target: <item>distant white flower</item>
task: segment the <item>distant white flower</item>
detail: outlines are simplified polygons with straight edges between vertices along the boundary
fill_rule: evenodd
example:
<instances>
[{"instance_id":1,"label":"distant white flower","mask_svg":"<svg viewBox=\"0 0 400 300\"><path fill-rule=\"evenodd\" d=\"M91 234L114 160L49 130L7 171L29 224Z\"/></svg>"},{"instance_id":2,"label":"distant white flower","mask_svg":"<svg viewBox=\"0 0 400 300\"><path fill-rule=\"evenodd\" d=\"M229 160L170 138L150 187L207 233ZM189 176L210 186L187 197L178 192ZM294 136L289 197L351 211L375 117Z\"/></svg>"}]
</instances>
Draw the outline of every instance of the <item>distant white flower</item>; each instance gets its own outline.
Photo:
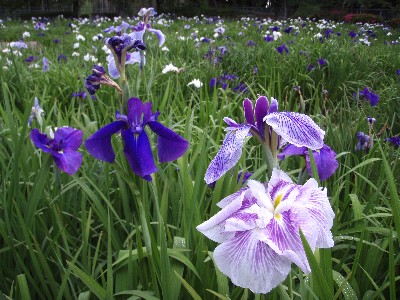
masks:
<instances>
[{"instance_id":1,"label":"distant white flower","mask_svg":"<svg viewBox=\"0 0 400 300\"><path fill-rule=\"evenodd\" d=\"M273 36L275 41L279 39L282 35L283 34L277 31L273 31Z\"/></svg>"},{"instance_id":2,"label":"distant white flower","mask_svg":"<svg viewBox=\"0 0 400 300\"><path fill-rule=\"evenodd\" d=\"M166 65L162 71L163 74L170 72L177 72L178 74L179 70L179 69L170 63L171 64Z\"/></svg>"},{"instance_id":3,"label":"distant white flower","mask_svg":"<svg viewBox=\"0 0 400 300\"><path fill-rule=\"evenodd\" d=\"M91 60L93 62L97 62L98 60L96 57L88 53L89 54L87 54L83 57L85 61L89 61Z\"/></svg>"},{"instance_id":4,"label":"distant white flower","mask_svg":"<svg viewBox=\"0 0 400 300\"><path fill-rule=\"evenodd\" d=\"M165 51L169 51L169 49L165 46L160 50Z\"/></svg>"},{"instance_id":5,"label":"distant white flower","mask_svg":"<svg viewBox=\"0 0 400 300\"><path fill-rule=\"evenodd\" d=\"M75 42L77 43L74 43L73 48L75 49L79 48L80 45L79 42Z\"/></svg>"},{"instance_id":6,"label":"distant white flower","mask_svg":"<svg viewBox=\"0 0 400 300\"><path fill-rule=\"evenodd\" d=\"M22 38L30 37L30 33L26 31L26 32L23 33Z\"/></svg>"},{"instance_id":7,"label":"distant white flower","mask_svg":"<svg viewBox=\"0 0 400 300\"><path fill-rule=\"evenodd\" d=\"M80 34L76 36L76 39L79 41L85 41L85 37L82 35Z\"/></svg>"},{"instance_id":8,"label":"distant white flower","mask_svg":"<svg viewBox=\"0 0 400 300\"><path fill-rule=\"evenodd\" d=\"M10 49L9 48L5 48L1 51L4 53L9 53L10 51Z\"/></svg>"},{"instance_id":9,"label":"distant white flower","mask_svg":"<svg viewBox=\"0 0 400 300\"><path fill-rule=\"evenodd\" d=\"M73 51L72 56L80 56L80 53L76 52L74 52Z\"/></svg>"},{"instance_id":10,"label":"distant white flower","mask_svg":"<svg viewBox=\"0 0 400 300\"><path fill-rule=\"evenodd\" d=\"M197 88L200 88L203 84L199 79L195 79L188 83L188 86L193 85Z\"/></svg>"}]
</instances>

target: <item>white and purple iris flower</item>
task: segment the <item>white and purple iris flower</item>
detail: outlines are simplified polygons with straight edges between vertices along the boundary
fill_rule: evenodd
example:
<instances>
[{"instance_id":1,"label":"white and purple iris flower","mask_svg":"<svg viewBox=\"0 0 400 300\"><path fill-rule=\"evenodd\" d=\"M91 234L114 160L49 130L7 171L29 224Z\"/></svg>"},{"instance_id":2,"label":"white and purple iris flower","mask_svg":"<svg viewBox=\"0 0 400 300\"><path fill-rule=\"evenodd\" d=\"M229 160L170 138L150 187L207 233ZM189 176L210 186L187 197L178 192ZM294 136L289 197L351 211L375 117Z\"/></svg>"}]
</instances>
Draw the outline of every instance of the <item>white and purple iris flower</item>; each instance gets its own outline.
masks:
<instances>
[{"instance_id":1,"label":"white and purple iris flower","mask_svg":"<svg viewBox=\"0 0 400 300\"><path fill-rule=\"evenodd\" d=\"M274 169L270 181L265 185L257 181L249 180L247 187L225 198L217 204L222 209L218 213L203 223L197 226L198 230L210 239L220 244L214 249L213 256L216 265L220 271L230 278L235 285L249 289L255 293L267 293L284 281L291 269L291 264L295 263L303 272L307 273L311 271L300 237L299 230L301 229L313 251L317 248L328 248L334 245L331 230L333 225L334 213L331 208L327 195L327 190L320 189L315 179L311 178L303 185L294 184L289 176L282 171Z\"/></svg>"},{"instance_id":2,"label":"white and purple iris flower","mask_svg":"<svg viewBox=\"0 0 400 300\"><path fill-rule=\"evenodd\" d=\"M328 145L324 144L324 146L320 149L312 151L318 175L319 179L323 181L327 179L334 174L338 166L338 162L336 159L336 154ZM286 157L296 155L304 157L306 162L306 167L309 174L314 177L312 174L311 160L310 159L308 149L307 147L299 147L288 144L283 150L279 155L278 153L278 158L283 160Z\"/></svg>"},{"instance_id":3,"label":"white and purple iris flower","mask_svg":"<svg viewBox=\"0 0 400 300\"><path fill-rule=\"evenodd\" d=\"M91 155L98 159L112 163L115 159L115 154L111 142L111 138L113 134L120 132L124 143L124 153L133 172L137 175L149 181L152 179L150 175L158 170L155 165L151 147L145 128L147 126L158 135L157 145L158 151L158 158L161 163L175 160L182 156L187 150L189 143L179 135L157 121L159 112L152 113L152 106L151 102L143 103L139 98L132 98L128 100L128 114L127 116L116 113L117 120L103 127L93 134L89 139L85 141L85 146Z\"/></svg>"},{"instance_id":4,"label":"white and purple iris flower","mask_svg":"<svg viewBox=\"0 0 400 300\"><path fill-rule=\"evenodd\" d=\"M45 134L40 133L38 129L33 129L30 134L30 138L35 146L45 152L51 154L57 167L62 171L70 175L74 174L79 168L82 163L82 154L77 150L82 143L83 131L69 127L61 127L56 130L53 137L49 137Z\"/></svg>"},{"instance_id":5,"label":"white and purple iris flower","mask_svg":"<svg viewBox=\"0 0 400 300\"><path fill-rule=\"evenodd\" d=\"M253 136L270 150L276 160L277 154L277 150L287 142L299 147L306 147L313 150L320 149L325 145L323 141L325 133L311 118L303 114L292 112L279 112L277 99L272 98L270 104L266 96L261 96L257 99L254 109L252 102L246 98L243 103L244 115L247 123L239 124L229 118L225 117L224 120L228 125L226 129L228 132L221 148L218 152L216 156L211 162L207 170L204 179L208 185L218 179L234 166L239 160L241 156L246 137Z\"/></svg>"}]
</instances>

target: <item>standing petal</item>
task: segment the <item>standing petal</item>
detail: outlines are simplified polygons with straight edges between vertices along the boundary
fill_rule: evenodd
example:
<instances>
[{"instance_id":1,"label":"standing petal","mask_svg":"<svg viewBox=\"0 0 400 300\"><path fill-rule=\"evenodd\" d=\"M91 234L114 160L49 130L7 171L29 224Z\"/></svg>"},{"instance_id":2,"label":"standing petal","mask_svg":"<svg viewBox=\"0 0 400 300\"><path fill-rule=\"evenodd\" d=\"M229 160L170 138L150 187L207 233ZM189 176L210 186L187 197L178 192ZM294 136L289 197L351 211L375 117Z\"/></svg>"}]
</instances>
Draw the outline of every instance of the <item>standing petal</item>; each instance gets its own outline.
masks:
<instances>
[{"instance_id":1,"label":"standing petal","mask_svg":"<svg viewBox=\"0 0 400 300\"><path fill-rule=\"evenodd\" d=\"M122 130L122 137L125 143L124 146L124 152L132 170L135 174L144 178L147 180L150 179L147 175L149 175L157 171L157 169L155 165L151 148L146 132L144 130L139 134L134 134L129 130Z\"/></svg>"},{"instance_id":2,"label":"standing petal","mask_svg":"<svg viewBox=\"0 0 400 300\"><path fill-rule=\"evenodd\" d=\"M30 137L35 147L42 149L44 152L48 153L52 152L52 150L49 145L50 141L51 142L49 138L45 134L41 134L39 130L37 128L33 128L30 134Z\"/></svg>"},{"instance_id":3,"label":"standing petal","mask_svg":"<svg viewBox=\"0 0 400 300\"><path fill-rule=\"evenodd\" d=\"M176 133L158 122L154 121L150 121L146 124L148 124L152 131L153 131L158 135L157 144L159 161L163 163L164 162L172 161L177 159L185 153L188 148L189 144L186 140Z\"/></svg>"},{"instance_id":4,"label":"standing petal","mask_svg":"<svg viewBox=\"0 0 400 300\"><path fill-rule=\"evenodd\" d=\"M112 163L114 161L115 157L111 142L111 136L126 126L126 121L115 121L101 128L88 139L84 143L86 148L92 156L93 156L97 159Z\"/></svg>"},{"instance_id":5,"label":"standing petal","mask_svg":"<svg viewBox=\"0 0 400 300\"><path fill-rule=\"evenodd\" d=\"M244 114L246 121L247 124L255 125L254 118L253 104L252 103L247 97L243 102L243 108Z\"/></svg>"},{"instance_id":6,"label":"standing petal","mask_svg":"<svg viewBox=\"0 0 400 300\"><path fill-rule=\"evenodd\" d=\"M216 156L211 162L207 170L204 178L207 184L209 184L215 181L225 174L229 170L238 162L241 156L244 143L244 141L250 130L251 125L244 125L235 129L230 131L227 135L220 150L218 152Z\"/></svg>"},{"instance_id":7,"label":"standing petal","mask_svg":"<svg viewBox=\"0 0 400 300\"><path fill-rule=\"evenodd\" d=\"M277 134L282 136L286 141L299 147L305 146L313 150L323 148L323 140L325 133L311 118L306 115L292 112L276 112L267 115L263 120L269 125L270 125Z\"/></svg>"},{"instance_id":8,"label":"standing petal","mask_svg":"<svg viewBox=\"0 0 400 300\"><path fill-rule=\"evenodd\" d=\"M52 153L55 163L59 169L68 174L71 175L75 173L78 170L82 163L82 154L79 152L72 150L67 150L65 151L58 151L60 152L55 151Z\"/></svg>"},{"instance_id":9,"label":"standing petal","mask_svg":"<svg viewBox=\"0 0 400 300\"><path fill-rule=\"evenodd\" d=\"M268 111L269 103L267 97L263 96L261 96L257 99L255 107L255 116L256 120L257 128L262 139L263 137L264 139L264 125L263 118L267 115Z\"/></svg>"},{"instance_id":10,"label":"standing petal","mask_svg":"<svg viewBox=\"0 0 400 300\"><path fill-rule=\"evenodd\" d=\"M74 128L68 127L61 127L55 132L54 136L54 140L58 145L59 143L60 150L77 150L82 143L82 140L83 132Z\"/></svg>"},{"instance_id":11,"label":"standing petal","mask_svg":"<svg viewBox=\"0 0 400 300\"><path fill-rule=\"evenodd\" d=\"M313 151L313 155L315 162L319 178L322 181L327 179L334 174L338 166L338 162L335 157L336 157L336 153L328 146L324 144L324 147L318 150ZM306 164L308 172L312 175L312 171L310 158L307 151L306 160Z\"/></svg>"},{"instance_id":12,"label":"standing petal","mask_svg":"<svg viewBox=\"0 0 400 300\"><path fill-rule=\"evenodd\" d=\"M217 246L213 255L214 260L218 268L226 275L231 278L232 283L243 288L248 288L255 293L267 293L284 281L291 269L291 261L279 255L275 252L266 244L258 239L256 230L237 233L235 237Z\"/></svg>"}]
</instances>

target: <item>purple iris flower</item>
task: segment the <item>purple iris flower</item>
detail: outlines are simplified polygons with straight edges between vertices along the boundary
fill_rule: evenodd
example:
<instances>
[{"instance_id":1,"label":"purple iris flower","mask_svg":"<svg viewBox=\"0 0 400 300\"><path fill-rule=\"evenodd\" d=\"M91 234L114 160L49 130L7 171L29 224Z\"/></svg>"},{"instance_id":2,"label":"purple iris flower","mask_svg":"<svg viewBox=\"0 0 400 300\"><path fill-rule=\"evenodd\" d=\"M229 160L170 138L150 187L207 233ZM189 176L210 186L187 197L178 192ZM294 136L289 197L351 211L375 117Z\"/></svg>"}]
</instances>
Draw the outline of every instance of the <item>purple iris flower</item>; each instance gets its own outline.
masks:
<instances>
[{"instance_id":1,"label":"purple iris flower","mask_svg":"<svg viewBox=\"0 0 400 300\"><path fill-rule=\"evenodd\" d=\"M226 131L228 131L222 146L215 157L211 162L207 170L204 178L207 184L209 184L217 180L235 165L240 159L246 137L253 136L262 144L266 145L275 153L286 141L299 147L305 146L314 150L322 148L324 144L323 140L325 132L306 115L293 112L279 112L277 99L272 98L270 104L266 96L261 96L257 99L254 109L252 102L246 98L243 102L243 107L246 123L239 124L229 118L225 117L224 120L228 125Z\"/></svg>"},{"instance_id":2,"label":"purple iris flower","mask_svg":"<svg viewBox=\"0 0 400 300\"><path fill-rule=\"evenodd\" d=\"M264 37L264 41L270 42L274 41L274 40L273 36L269 35L268 35Z\"/></svg>"},{"instance_id":3,"label":"purple iris flower","mask_svg":"<svg viewBox=\"0 0 400 300\"><path fill-rule=\"evenodd\" d=\"M307 71L310 72L315 69L315 65L310 63L307 67Z\"/></svg>"},{"instance_id":4,"label":"purple iris flower","mask_svg":"<svg viewBox=\"0 0 400 300\"><path fill-rule=\"evenodd\" d=\"M61 61L62 61L66 62L67 60L67 59L66 55L62 54L59 54L57 59L59 63Z\"/></svg>"},{"instance_id":5,"label":"purple iris flower","mask_svg":"<svg viewBox=\"0 0 400 300\"><path fill-rule=\"evenodd\" d=\"M137 175L142 177L146 180L151 181L151 174L157 171L154 161L150 143L145 128L147 124L152 131L158 135L158 157L160 162L167 162L175 160L184 154L188 147L189 143L179 135L156 121L160 112L152 113L152 106L151 102L143 103L139 98L132 98L128 100L128 116L126 116L116 113L116 120L100 129L95 133L85 142L85 146L91 155L98 159L112 163L115 159L115 154L112 147L111 140L111 136L120 131L124 144L124 153L133 172Z\"/></svg>"},{"instance_id":6,"label":"purple iris flower","mask_svg":"<svg viewBox=\"0 0 400 300\"><path fill-rule=\"evenodd\" d=\"M250 40L247 44L248 47L254 46L258 46L257 45L254 41Z\"/></svg>"},{"instance_id":7,"label":"purple iris flower","mask_svg":"<svg viewBox=\"0 0 400 300\"><path fill-rule=\"evenodd\" d=\"M285 29L284 30L285 33L289 34L293 29L293 28L294 27L290 26Z\"/></svg>"},{"instance_id":8,"label":"purple iris flower","mask_svg":"<svg viewBox=\"0 0 400 300\"><path fill-rule=\"evenodd\" d=\"M70 95L73 97L82 98L80 99L85 99L87 96L86 92L82 91L78 91L80 92L74 92Z\"/></svg>"},{"instance_id":9,"label":"purple iris flower","mask_svg":"<svg viewBox=\"0 0 400 300\"><path fill-rule=\"evenodd\" d=\"M319 180L323 181L327 179L332 176L338 167L338 162L335 157L336 157L336 153L328 146L326 144L320 149L314 150L312 151L318 174ZM308 172L312 177L312 172L311 161L309 156L308 147L299 147L288 144L283 150L279 155L278 153L278 158L282 160L289 156L295 155L299 155L304 157L306 161L306 167Z\"/></svg>"},{"instance_id":10,"label":"purple iris flower","mask_svg":"<svg viewBox=\"0 0 400 300\"><path fill-rule=\"evenodd\" d=\"M35 31L36 30L40 30L38 29L42 30L46 30L46 26L45 24L41 22L37 22L34 26Z\"/></svg>"},{"instance_id":11,"label":"purple iris flower","mask_svg":"<svg viewBox=\"0 0 400 300\"><path fill-rule=\"evenodd\" d=\"M55 44L59 44L60 41L58 39L54 39L53 41Z\"/></svg>"},{"instance_id":12,"label":"purple iris flower","mask_svg":"<svg viewBox=\"0 0 400 300\"><path fill-rule=\"evenodd\" d=\"M362 97L366 98L364 99L369 101L371 106L377 106L378 103L380 99L379 95L378 95L374 93L366 87L358 93L360 94L358 95L364 96Z\"/></svg>"},{"instance_id":13,"label":"purple iris flower","mask_svg":"<svg viewBox=\"0 0 400 300\"><path fill-rule=\"evenodd\" d=\"M83 131L68 127L61 127L63 128L58 128L54 134L54 138L49 137L45 134L43 134L36 128L31 131L30 137L34 145L39 148L44 152L51 154L57 167L64 172L70 175L74 174L79 168L82 163L82 154L77 151L82 142Z\"/></svg>"},{"instance_id":14,"label":"purple iris flower","mask_svg":"<svg viewBox=\"0 0 400 300\"><path fill-rule=\"evenodd\" d=\"M400 69L396 69L395 73L396 71L396 75L400 76Z\"/></svg>"},{"instance_id":15,"label":"purple iris flower","mask_svg":"<svg viewBox=\"0 0 400 300\"><path fill-rule=\"evenodd\" d=\"M353 39L355 39L358 35L356 32L352 31L350 31L348 35Z\"/></svg>"},{"instance_id":16,"label":"purple iris flower","mask_svg":"<svg viewBox=\"0 0 400 300\"><path fill-rule=\"evenodd\" d=\"M138 15L143 17L143 21L146 25L151 17L156 15L157 13L153 7L149 7L151 8L141 8L138 14Z\"/></svg>"},{"instance_id":17,"label":"purple iris flower","mask_svg":"<svg viewBox=\"0 0 400 300\"><path fill-rule=\"evenodd\" d=\"M29 56L29 57L25 59L25 62L30 63L38 59L36 58L38 57L33 56Z\"/></svg>"},{"instance_id":18,"label":"purple iris flower","mask_svg":"<svg viewBox=\"0 0 400 300\"><path fill-rule=\"evenodd\" d=\"M30 115L28 119L28 126L29 128L32 124L33 120L35 120L36 119L39 125L42 126L43 120L45 113L44 111L39 104L37 97L35 97L34 100L34 105L32 108L31 114Z\"/></svg>"},{"instance_id":19,"label":"purple iris flower","mask_svg":"<svg viewBox=\"0 0 400 300\"><path fill-rule=\"evenodd\" d=\"M15 47L19 49L23 49L23 48L27 49L28 47L26 43L21 41L16 41L18 42L12 42L10 43L10 47Z\"/></svg>"},{"instance_id":20,"label":"purple iris flower","mask_svg":"<svg viewBox=\"0 0 400 300\"><path fill-rule=\"evenodd\" d=\"M289 52L289 50L287 46L285 45L287 44L283 44L279 46L275 49L281 54L284 52L286 52L287 55Z\"/></svg>"},{"instance_id":21,"label":"purple iris flower","mask_svg":"<svg viewBox=\"0 0 400 300\"><path fill-rule=\"evenodd\" d=\"M42 60L42 72L47 72L49 69L49 62L47 58L45 57L43 57Z\"/></svg>"},{"instance_id":22,"label":"purple iris flower","mask_svg":"<svg viewBox=\"0 0 400 300\"><path fill-rule=\"evenodd\" d=\"M327 64L327 61L323 58L319 58L317 61L320 66L323 66Z\"/></svg>"},{"instance_id":23,"label":"purple iris flower","mask_svg":"<svg viewBox=\"0 0 400 300\"><path fill-rule=\"evenodd\" d=\"M115 27L113 26L111 26L103 30L103 32L110 33L114 32L118 35L120 36L121 34L131 27L131 25L124 21L121 21L123 22L119 25Z\"/></svg>"},{"instance_id":24,"label":"purple iris flower","mask_svg":"<svg viewBox=\"0 0 400 300\"><path fill-rule=\"evenodd\" d=\"M98 89L99 89L101 84L107 85L113 87L117 89L119 93L122 93L122 91L118 84L116 83L110 78L106 75L106 71L105 70L102 66L94 65L93 69L92 70L92 74L85 78L84 84L90 95L94 95Z\"/></svg>"},{"instance_id":25,"label":"purple iris flower","mask_svg":"<svg viewBox=\"0 0 400 300\"><path fill-rule=\"evenodd\" d=\"M213 258L218 269L232 280L234 284L243 288L248 288L255 293L267 293L284 281L291 269L291 264L295 263L305 274L311 271L300 237L299 231L300 227L311 249L333 247L334 243L331 231L333 225L334 213L330 205L326 189L319 188L315 179L311 178L303 185L294 184L289 176L282 171L274 169L270 181L266 184L252 180L248 180L248 186L221 200L217 205L221 210L209 219L195 228L206 236L219 244L213 252Z\"/></svg>"},{"instance_id":26,"label":"purple iris flower","mask_svg":"<svg viewBox=\"0 0 400 300\"><path fill-rule=\"evenodd\" d=\"M394 145L398 145L396 146L400 147L400 136L393 136L395 137L386 138L385 141L389 142Z\"/></svg>"},{"instance_id":27,"label":"purple iris flower","mask_svg":"<svg viewBox=\"0 0 400 300\"><path fill-rule=\"evenodd\" d=\"M369 151L371 145L370 140L370 136L362 132L358 132L357 135L358 142L356 146L356 150L358 151L362 150L366 150L368 153L368 149Z\"/></svg>"},{"instance_id":28,"label":"purple iris flower","mask_svg":"<svg viewBox=\"0 0 400 300\"><path fill-rule=\"evenodd\" d=\"M164 44L165 40L165 36L160 30L154 29L153 29L149 23L140 22L135 26L130 27L132 28L134 32L129 34L133 39L138 39L143 40L143 36L146 31L156 35L158 39L159 45L160 47Z\"/></svg>"}]
</instances>

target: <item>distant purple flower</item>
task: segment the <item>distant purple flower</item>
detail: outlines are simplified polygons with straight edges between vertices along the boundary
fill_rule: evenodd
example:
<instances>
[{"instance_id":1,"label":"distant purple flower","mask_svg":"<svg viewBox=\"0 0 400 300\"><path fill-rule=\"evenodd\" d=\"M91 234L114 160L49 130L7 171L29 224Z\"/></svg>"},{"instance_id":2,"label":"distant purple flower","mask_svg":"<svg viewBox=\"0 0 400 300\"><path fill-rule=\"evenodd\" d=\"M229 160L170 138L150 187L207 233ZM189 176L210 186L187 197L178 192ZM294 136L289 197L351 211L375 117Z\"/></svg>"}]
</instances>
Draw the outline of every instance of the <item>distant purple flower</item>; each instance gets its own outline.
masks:
<instances>
[{"instance_id":1,"label":"distant purple flower","mask_svg":"<svg viewBox=\"0 0 400 300\"><path fill-rule=\"evenodd\" d=\"M285 29L284 30L285 33L289 34L293 29L293 28L294 27L290 26Z\"/></svg>"},{"instance_id":2,"label":"distant purple flower","mask_svg":"<svg viewBox=\"0 0 400 300\"><path fill-rule=\"evenodd\" d=\"M324 35L325 38L330 38L331 36L334 32L332 29L326 29Z\"/></svg>"},{"instance_id":3,"label":"distant purple flower","mask_svg":"<svg viewBox=\"0 0 400 300\"><path fill-rule=\"evenodd\" d=\"M395 70L396 75L400 76L400 69L396 69L396 72Z\"/></svg>"},{"instance_id":4,"label":"distant purple flower","mask_svg":"<svg viewBox=\"0 0 400 300\"><path fill-rule=\"evenodd\" d=\"M274 41L274 37L270 35L266 35L268 36L264 36L264 41L270 42Z\"/></svg>"},{"instance_id":5,"label":"distant purple flower","mask_svg":"<svg viewBox=\"0 0 400 300\"><path fill-rule=\"evenodd\" d=\"M126 116L116 113L116 120L100 129L85 141L85 146L91 155L98 159L112 163L115 159L115 155L111 141L111 136L120 131L124 144L124 153L128 161L132 171L137 175L149 181L151 180L151 174L157 171L157 167L155 166L151 146L145 128L147 126L158 135L157 145L158 147L158 156L161 163L175 160L182 156L186 151L189 145L187 141L177 134L157 121L159 112L151 113L152 104L150 102L144 103L138 98L132 98L128 100L128 116Z\"/></svg>"},{"instance_id":6,"label":"distant purple flower","mask_svg":"<svg viewBox=\"0 0 400 300\"><path fill-rule=\"evenodd\" d=\"M242 82L238 84L233 90L234 92L241 93L247 93L248 91L248 89L245 83Z\"/></svg>"},{"instance_id":7,"label":"distant purple flower","mask_svg":"<svg viewBox=\"0 0 400 300\"><path fill-rule=\"evenodd\" d=\"M253 68L253 75L257 75L259 70L258 69L257 65L254 65Z\"/></svg>"},{"instance_id":8,"label":"distant purple flower","mask_svg":"<svg viewBox=\"0 0 400 300\"><path fill-rule=\"evenodd\" d=\"M205 43L209 43L210 41L210 39L205 37L206 38L201 39L201 42Z\"/></svg>"},{"instance_id":9,"label":"distant purple flower","mask_svg":"<svg viewBox=\"0 0 400 300\"><path fill-rule=\"evenodd\" d=\"M240 159L246 136L254 136L261 144L271 145L273 139L275 141L274 147L279 148L283 140L300 147L304 146L314 150L322 148L324 144L323 139L325 132L306 115L292 112L278 112L278 102L273 97L270 104L266 96L261 96L257 99L254 109L252 102L246 98L243 103L244 116L247 122L240 124L227 117L223 119L228 125L226 131L228 131L222 146L215 157L211 162L207 170L204 178L207 184L217 180L235 165ZM266 125L269 129L265 131Z\"/></svg>"},{"instance_id":10,"label":"distant purple flower","mask_svg":"<svg viewBox=\"0 0 400 300\"><path fill-rule=\"evenodd\" d=\"M57 60L58 58L58 62L64 61L65 63L67 60L67 59L66 55L62 54L59 54Z\"/></svg>"},{"instance_id":11,"label":"distant purple flower","mask_svg":"<svg viewBox=\"0 0 400 300\"><path fill-rule=\"evenodd\" d=\"M286 52L287 55L289 52L289 50L287 46L285 45L287 44L283 44L279 46L275 49L281 54L284 52Z\"/></svg>"},{"instance_id":12,"label":"distant purple flower","mask_svg":"<svg viewBox=\"0 0 400 300\"><path fill-rule=\"evenodd\" d=\"M213 251L213 260L220 271L231 279L232 283L243 288L247 288L256 293L267 293L284 281L290 272L292 263L296 264L304 273L310 273L311 269L300 238L300 227L313 252L316 248L329 248L334 246L331 230L335 215L332 209L327 196L327 189L320 189L315 179L311 178L303 185L294 184L290 177L285 173L275 168L269 182L264 184L254 180L249 180L246 188L242 188L237 192L221 200L217 205L222 210L195 228L206 236L219 244Z\"/></svg>"},{"instance_id":13,"label":"distant purple flower","mask_svg":"<svg viewBox=\"0 0 400 300\"><path fill-rule=\"evenodd\" d=\"M23 49L23 48L27 49L28 47L26 43L21 41L16 41L18 42L12 42L10 43L10 47L15 47L19 49Z\"/></svg>"},{"instance_id":14,"label":"distant purple flower","mask_svg":"<svg viewBox=\"0 0 400 300\"><path fill-rule=\"evenodd\" d=\"M273 27L271 27L270 30L274 31L278 31L281 29L279 27L275 26Z\"/></svg>"},{"instance_id":15,"label":"distant purple flower","mask_svg":"<svg viewBox=\"0 0 400 300\"><path fill-rule=\"evenodd\" d=\"M211 78L210 83L210 87L213 88L214 88L217 82L217 79L215 78Z\"/></svg>"},{"instance_id":16,"label":"distant purple flower","mask_svg":"<svg viewBox=\"0 0 400 300\"><path fill-rule=\"evenodd\" d=\"M39 37L43 37L45 34L42 32L40 32L37 34Z\"/></svg>"},{"instance_id":17,"label":"distant purple flower","mask_svg":"<svg viewBox=\"0 0 400 300\"><path fill-rule=\"evenodd\" d=\"M29 57L25 59L25 62L30 63L38 59L36 58L38 57L33 56L29 56Z\"/></svg>"},{"instance_id":18,"label":"distant purple flower","mask_svg":"<svg viewBox=\"0 0 400 300\"><path fill-rule=\"evenodd\" d=\"M356 32L352 31L350 31L348 35L353 39L357 37L358 35Z\"/></svg>"},{"instance_id":19,"label":"distant purple flower","mask_svg":"<svg viewBox=\"0 0 400 300\"><path fill-rule=\"evenodd\" d=\"M386 138L385 141L389 142L394 145L398 145L396 146L400 147L400 136L393 136L395 137Z\"/></svg>"},{"instance_id":20,"label":"distant purple flower","mask_svg":"<svg viewBox=\"0 0 400 300\"><path fill-rule=\"evenodd\" d=\"M336 153L328 146L326 144L320 149L314 150L312 151L315 162L319 178L322 182L332 176L338 167L338 163L336 159ZM299 147L289 144L283 150L279 155L278 153L278 158L282 160L289 156L296 155L303 156L306 161L306 165L308 173L312 176L311 160L309 156L308 148L304 147Z\"/></svg>"},{"instance_id":21,"label":"distant purple flower","mask_svg":"<svg viewBox=\"0 0 400 300\"><path fill-rule=\"evenodd\" d=\"M319 58L317 61L320 66L323 66L327 64L327 61L323 58Z\"/></svg>"},{"instance_id":22,"label":"distant purple flower","mask_svg":"<svg viewBox=\"0 0 400 300\"><path fill-rule=\"evenodd\" d=\"M54 134L54 138L49 138L46 134L41 134L39 130L35 128L30 132L30 137L34 145L44 152L49 153L53 156L56 166L62 171L70 175L74 174L79 168L82 163L82 154L77 151L82 142L83 131L68 127L62 127L57 129Z\"/></svg>"},{"instance_id":23,"label":"distant purple flower","mask_svg":"<svg viewBox=\"0 0 400 300\"><path fill-rule=\"evenodd\" d=\"M45 24L41 22L37 22L34 27L35 30L40 30L38 29L42 30L46 30L46 26Z\"/></svg>"},{"instance_id":24,"label":"distant purple flower","mask_svg":"<svg viewBox=\"0 0 400 300\"><path fill-rule=\"evenodd\" d=\"M54 39L53 41L56 45L57 44L60 42L58 39Z\"/></svg>"},{"instance_id":25,"label":"distant purple flower","mask_svg":"<svg viewBox=\"0 0 400 300\"><path fill-rule=\"evenodd\" d=\"M188 24L185 24L184 27L184 29L188 30L189 29L192 27Z\"/></svg>"},{"instance_id":26,"label":"distant purple flower","mask_svg":"<svg viewBox=\"0 0 400 300\"><path fill-rule=\"evenodd\" d=\"M310 63L307 67L307 71L309 72L315 69L315 65Z\"/></svg>"},{"instance_id":27,"label":"distant purple flower","mask_svg":"<svg viewBox=\"0 0 400 300\"><path fill-rule=\"evenodd\" d=\"M150 17L155 16L157 13L153 7L149 7L151 8L141 8L138 14L138 15L143 17L143 21L146 25L148 22Z\"/></svg>"},{"instance_id":28,"label":"distant purple flower","mask_svg":"<svg viewBox=\"0 0 400 300\"><path fill-rule=\"evenodd\" d=\"M94 95L98 89L99 89L101 84L113 87L117 89L119 93L122 93L122 91L118 85L118 84L114 82L111 78L108 77L105 70L102 66L94 65L93 69L92 70L92 74L85 78L84 84L90 95Z\"/></svg>"},{"instance_id":29,"label":"distant purple flower","mask_svg":"<svg viewBox=\"0 0 400 300\"><path fill-rule=\"evenodd\" d=\"M85 99L87 96L86 92L82 91L78 91L80 92L74 92L70 95L73 97L82 98L80 99Z\"/></svg>"},{"instance_id":30,"label":"distant purple flower","mask_svg":"<svg viewBox=\"0 0 400 300\"><path fill-rule=\"evenodd\" d=\"M362 150L366 150L368 153L368 149L369 151L371 145L370 136L365 134L362 132L358 132L357 134L357 138L358 142L356 146L356 150L358 151Z\"/></svg>"},{"instance_id":31,"label":"distant purple flower","mask_svg":"<svg viewBox=\"0 0 400 300\"><path fill-rule=\"evenodd\" d=\"M49 69L49 62L46 57L43 57L42 60L42 72L47 72Z\"/></svg>"},{"instance_id":32,"label":"distant purple flower","mask_svg":"<svg viewBox=\"0 0 400 300\"><path fill-rule=\"evenodd\" d=\"M250 40L247 44L248 47L254 46L258 46L257 45L254 41Z\"/></svg>"},{"instance_id":33,"label":"distant purple flower","mask_svg":"<svg viewBox=\"0 0 400 300\"><path fill-rule=\"evenodd\" d=\"M43 122L43 118L45 114L44 111L39 104L37 97L35 97L34 100L34 105L32 108L31 113L28 119L28 127L32 126L33 120L35 120L38 122L39 126L42 126Z\"/></svg>"},{"instance_id":34,"label":"distant purple flower","mask_svg":"<svg viewBox=\"0 0 400 300\"><path fill-rule=\"evenodd\" d=\"M380 98L377 94L374 93L366 87L364 89L359 92L359 95L363 96L364 99L368 101L369 101L371 106L377 106L378 102L379 102Z\"/></svg>"},{"instance_id":35,"label":"distant purple flower","mask_svg":"<svg viewBox=\"0 0 400 300\"><path fill-rule=\"evenodd\" d=\"M225 46L220 46L218 48L217 46L217 50L221 53L220 54L223 56L228 53L228 48Z\"/></svg>"}]
</instances>

